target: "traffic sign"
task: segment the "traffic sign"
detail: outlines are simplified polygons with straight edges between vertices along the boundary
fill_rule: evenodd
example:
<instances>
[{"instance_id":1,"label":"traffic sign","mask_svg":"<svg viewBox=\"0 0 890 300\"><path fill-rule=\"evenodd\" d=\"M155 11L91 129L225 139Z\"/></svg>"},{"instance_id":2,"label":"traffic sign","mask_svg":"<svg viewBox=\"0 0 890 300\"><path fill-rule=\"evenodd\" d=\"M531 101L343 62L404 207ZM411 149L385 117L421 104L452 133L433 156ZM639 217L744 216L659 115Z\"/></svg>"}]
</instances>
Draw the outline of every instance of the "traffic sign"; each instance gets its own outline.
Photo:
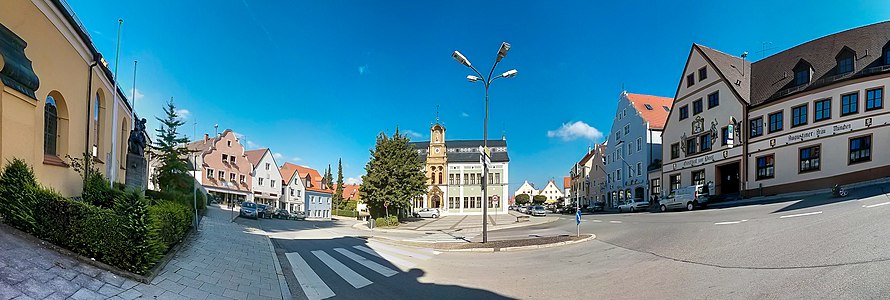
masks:
<instances>
[{"instance_id":1,"label":"traffic sign","mask_svg":"<svg viewBox=\"0 0 890 300\"><path fill-rule=\"evenodd\" d=\"M576 210L576 221L577 225L580 225L581 219L581 214L580 210Z\"/></svg>"}]
</instances>

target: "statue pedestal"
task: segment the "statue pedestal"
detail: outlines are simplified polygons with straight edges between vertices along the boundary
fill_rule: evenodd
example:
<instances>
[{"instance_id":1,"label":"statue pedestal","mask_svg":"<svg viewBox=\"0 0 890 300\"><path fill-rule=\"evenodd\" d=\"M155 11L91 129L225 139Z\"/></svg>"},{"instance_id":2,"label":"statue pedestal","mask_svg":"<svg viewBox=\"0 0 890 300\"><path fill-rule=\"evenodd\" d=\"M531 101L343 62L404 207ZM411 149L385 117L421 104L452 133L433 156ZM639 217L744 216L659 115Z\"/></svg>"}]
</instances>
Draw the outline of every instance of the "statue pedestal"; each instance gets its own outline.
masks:
<instances>
[{"instance_id":1,"label":"statue pedestal","mask_svg":"<svg viewBox=\"0 0 890 300\"><path fill-rule=\"evenodd\" d=\"M126 163L125 184L127 188L144 192L147 187L147 173L146 168L147 162L145 157L132 153L128 153L127 156Z\"/></svg>"}]
</instances>

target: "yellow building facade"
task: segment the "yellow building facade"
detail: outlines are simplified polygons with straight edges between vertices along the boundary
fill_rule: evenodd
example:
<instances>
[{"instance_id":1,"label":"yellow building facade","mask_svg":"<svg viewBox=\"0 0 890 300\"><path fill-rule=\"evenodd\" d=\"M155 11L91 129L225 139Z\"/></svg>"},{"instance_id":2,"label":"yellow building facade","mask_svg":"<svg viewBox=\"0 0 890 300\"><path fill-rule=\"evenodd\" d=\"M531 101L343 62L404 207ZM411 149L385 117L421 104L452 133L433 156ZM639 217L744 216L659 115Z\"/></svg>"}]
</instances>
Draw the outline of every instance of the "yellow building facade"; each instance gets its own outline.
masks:
<instances>
[{"instance_id":1,"label":"yellow building facade","mask_svg":"<svg viewBox=\"0 0 890 300\"><path fill-rule=\"evenodd\" d=\"M85 153L92 155L97 167L108 177L117 182L124 182L127 139L133 123L132 110L121 90L113 87L113 76L82 26L61 0L4 0L0 12L0 94L0 156L3 164L14 158L23 159L32 166L39 182L67 196L79 195L82 188L82 180L77 172L68 165L68 156L79 158Z\"/></svg>"}]
</instances>

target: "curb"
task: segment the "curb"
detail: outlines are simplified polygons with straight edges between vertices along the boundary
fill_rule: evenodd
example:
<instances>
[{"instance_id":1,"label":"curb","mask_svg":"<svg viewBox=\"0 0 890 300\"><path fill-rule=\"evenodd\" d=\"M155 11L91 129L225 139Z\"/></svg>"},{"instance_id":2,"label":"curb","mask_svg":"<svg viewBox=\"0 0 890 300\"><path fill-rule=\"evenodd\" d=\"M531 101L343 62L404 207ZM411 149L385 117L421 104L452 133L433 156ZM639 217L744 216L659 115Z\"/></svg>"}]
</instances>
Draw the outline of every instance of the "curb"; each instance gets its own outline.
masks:
<instances>
[{"instance_id":1,"label":"curb","mask_svg":"<svg viewBox=\"0 0 890 300\"><path fill-rule=\"evenodd\" d=\"M583 239L572 241L568 241L546 244L523 246L508 247L498 248L494 247L490 248L477 248L455 249L441 249L432 247L434 251L448 252L508 252L539 249L570 245L589 241L596 238L596 234L590 234L590 236ZM385 242L393 245L413 247L417 247L418 246L402 244L398 241L382 237L372 237L377 240L385 240Z\"/></svg>"},{"instance_id":2,"label":"curb","mask_svg":"<svg viewBox=\"0 0 890 300\"><path fill-rule=\"evenodd\" d=\"M266 236L273 260L276 273L279 285L280 292L283 299L294 299L290 291L283 272L278 258L275 251L274 246L271 240L268 236Z\"/></svg>"},{"instance_id":3,"label":"curb","mask_svg":"<svg viewBox=\"0 0 890 300\"><path fill-rule=\"evenodd\" d=\"M358 222L360 223L353 224L352 228L359 230L367 231L371 231L399 233L415 233L436 232L440 232L444 230L421 230L399 229L378 228L370 229L363 225L367 222ZM505 227L495 228L490 228L488 232L501 230L518 228L537 225L541 225L555 222L559 220L559 218L555 218L546 222L536 223L526 222L522 222L518 224L512 223L509 225L502 225ZM467 230L463 230L462 233L466 233L468 232L472 233L479 231L477 232L481 232L481 228L472 228Z\"/></svg>"}]
</instances>

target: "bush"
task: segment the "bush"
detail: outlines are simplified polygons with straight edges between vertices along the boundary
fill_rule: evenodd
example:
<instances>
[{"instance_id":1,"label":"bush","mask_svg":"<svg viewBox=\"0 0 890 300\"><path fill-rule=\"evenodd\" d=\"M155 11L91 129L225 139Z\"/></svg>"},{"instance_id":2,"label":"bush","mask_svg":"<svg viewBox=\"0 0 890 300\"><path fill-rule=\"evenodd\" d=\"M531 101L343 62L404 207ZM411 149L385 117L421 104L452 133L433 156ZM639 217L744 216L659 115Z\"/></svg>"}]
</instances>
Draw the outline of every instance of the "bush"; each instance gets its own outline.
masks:
<instances>
[{"instance_id":1,"label":"bush","mask_svg":"<svg viewBox=\"0 0 890 300\"><path fill-rule=\"evenodd\" d=\"M375 219L375 227L394 227L399 225L398 217L396 216L391 216L387 217L379 217Z\"/></svg>"},{"instance_id":2,"label":"bush","mask_svg":"<svg viewBox=\"0 0 890 300\"><path fill-rule=\"evenodd\" d=\"M357 217L358 213L356 211L348 210L337 210L336 212L335 210L335 215L340 216L346 217L350 217L354 218Z\"/></svg>"},{"instance_id":3,"label":"bush","mask_svg":"<svg viewBox=\"0 0 890 300\"><path fill-rule=\"evenodd\" d=\"M39 189L33 170L22 160L18 159L14 159L4 167L0 176L0 215L3 216L6 223L27 232L33 232L38 224L35 222L33 208L37 207L37 201L36 194Z\"/></svg>"},{"instance_id":4,"label":"bush","mask_svg":"<svg viewBox=\"0 0 890 300\"><path fill-rule=\"evenodd\" d=\"M195 205L200 212L206 208L206 199L203 193L199 192L194 196L190 191L189 193L177 192L169 192L146 190L145 193L151 205L157 204L164 200L170 200L182 204L191 210Z\"/></svg>"},{"instance_id":5,"label":"bush","mask_svg":"<svg viewBox=\"0 0 890 300\"><path fill-rule=\"evenodd\" d=\"M166 253L168 249L182 240L185 236L193 224L193 215L191 207L187 207L180 203L172 201L162 201L157 204L149 207L149 212L151 223L150 227L156 231L158 239L162 244L161 253Z\"/></svg>"},{"instance_id":6,"label":"bush","mask_svg":"<svg viewBox=\"0 0 890 300\"><path fill-rule=\"evenodd\" d=\"M105 176L95 169L90 172L85 181L82 197L85 202L104 208L114 208L116 202L124 197L125 193L122 189L112 188Z\"/></svg>"},{"instance_id":7,"label":"bush","mask_svg":"<svg viewBox=\"0 0 890 300\"><path fill-rule=\"evenodd\" d=\"M38 190L38 204L35 218L39 225L35 235L67 249L134 273L145 274L160 257L159 243L147 223L148 213L145 200L135 193L129 193L122 197L114 209L103 208L86 203L65 198L55 192L42 188Z\"/></svg>"}]
</instances>

